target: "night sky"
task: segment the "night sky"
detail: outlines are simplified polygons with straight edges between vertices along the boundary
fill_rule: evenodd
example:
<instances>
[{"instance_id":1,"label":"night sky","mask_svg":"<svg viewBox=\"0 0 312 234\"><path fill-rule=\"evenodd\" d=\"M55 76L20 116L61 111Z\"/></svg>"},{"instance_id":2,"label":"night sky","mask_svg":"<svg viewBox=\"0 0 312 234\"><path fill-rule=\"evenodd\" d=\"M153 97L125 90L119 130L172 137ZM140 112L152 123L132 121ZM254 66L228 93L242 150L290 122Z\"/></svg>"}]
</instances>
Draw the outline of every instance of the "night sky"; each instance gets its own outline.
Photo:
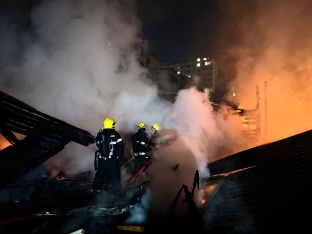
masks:
<instances>
[{"instance_id":1,"label":"night sky","mask_svg":"<svg viewBox=\"0 0 312 234\"><path fill-rule=\"evenodd\" d=\"M246 29L248 32L248 27L252 28L257 19L257 15L255 13L261 4L261 1L255 0L207 0L185 1L161 0L156 1L136 0L138 16L142 23L142 38L149 42L150 52L154 55L160 58L162 64L169 62L180 61L192 59L199 57L208 57L216 59L219 69L219 76L215 96L222 97L227 91L227 87L226 83L230 82L237 74L236 63L239 58L231 52L231 48L241 47L245 37Z\"/></svg>"},{"instance_id":2,"label":"night sky","mask_svg":"<svg viewBox=\"0 0 312 234\"><path fill-rule=\"evenodd\" d=\"M151 53L160 58L163 63L179 60L192 59L198 56L206 56L211 57L215 55L218 42L216 34L218 23L218 11L219 6L216 0L178 1L169 0L147 1L145 0L136 0L139 19L142 21L142 37L149 42Z\"/></svg>"}]
</instances>

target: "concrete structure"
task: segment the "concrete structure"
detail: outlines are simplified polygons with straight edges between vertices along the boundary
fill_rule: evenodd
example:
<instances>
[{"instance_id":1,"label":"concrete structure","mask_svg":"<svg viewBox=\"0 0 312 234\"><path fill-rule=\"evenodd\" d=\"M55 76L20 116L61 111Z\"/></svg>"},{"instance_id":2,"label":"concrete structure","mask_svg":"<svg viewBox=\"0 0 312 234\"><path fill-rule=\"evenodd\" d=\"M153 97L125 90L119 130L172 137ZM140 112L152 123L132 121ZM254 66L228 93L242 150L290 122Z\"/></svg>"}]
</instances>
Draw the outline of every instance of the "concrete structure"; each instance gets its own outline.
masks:
<instances>
[{"instance_id":1,"label":"concrete structure","mask_svg":"<svg viewBox=\"0 0 312 234\"><path fill-rule=\"evenodd\" d=\"M143 67L148 68L149 72L148 76L158 87L160 95L173 102L179 90L187 88L192 84L192 79L188 76L179 73L176 69L172 68L161 68L160 59L155 56L150 54L145 43L140 45L135 45L135 49L138 53L138 60Z\"/></svg>"},{"instance_id":2,"label":"concrete structure","mask_svg":"<svg viewBox=\"0 0 312 234\"><path fill-rule=\"evenodd\" d=\"M177 74L177 71L171 68L164 68L159 71L157 75L156 80L159 90L159 95L172 102L174 102L178 92L183 89L185 89L191 86L192 82L190 78L186 76L181 74Z\"/></svg>"},{"instance_id":3,"label":"concrete structure","mask_svg":"<svg viewBox=\"0 0 312 234\"><path fill-rule=\"evenodd\" d=\"M155 56L148 53L146 55L146 66L145 66L149 71L149 77L153 82L157 83L158 76L161 69L160 60L159 58Z\"/></svg>"},{"instance_id":4,"label":"concrete structure","mask_svg":"<svg viewBox=\"0 0 312 234\"><path fill-rule=\"evenodd\" d=\"M179 74L185 75L191 78L196 83L197 78L196 77L200 78L197 85L199 89L206 91L214 92L215 91L216 81L218 77L218 68L217 64L215 60L208 57L205 57L201 58L197 58L196 60L192 60L176 62L166 64L161 68L171 68L176 70L178 75Z\"/></svg>"},{"instance_id":5,"label":"concrete structure","mask_svg":"<svg viewBox=\"0 0 312 234\"><path fill-rule=\"evenodd\" d=\"M186 76L181 74L177 74L176 70L169 68L164 68L166 69L161 69L157 77L157 83L162 93L172 93L177 94L179 90L183 89L188 88L191 83L191 79L190 78Z\"/></svg>"}]
</instances>

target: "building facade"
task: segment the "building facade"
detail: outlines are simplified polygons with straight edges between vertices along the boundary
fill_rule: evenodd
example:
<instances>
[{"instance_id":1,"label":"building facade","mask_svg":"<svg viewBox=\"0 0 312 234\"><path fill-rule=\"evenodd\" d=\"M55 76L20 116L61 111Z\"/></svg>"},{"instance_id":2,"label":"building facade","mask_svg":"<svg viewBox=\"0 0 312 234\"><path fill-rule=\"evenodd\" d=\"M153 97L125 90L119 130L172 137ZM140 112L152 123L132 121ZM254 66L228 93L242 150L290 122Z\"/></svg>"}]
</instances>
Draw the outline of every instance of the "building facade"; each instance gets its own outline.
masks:
<instances>
[{"instance_id":1,"label":"building facade","mask_svg":"<svg viewBox=\"0 0 312 234\"><path fill-rule=\"evenodd\" d=\"M146 45L142 44L137 46L136 44L135 49L138 53L138 61L142 67L148 68L148 78L153 81L153 83L157 84L159 95L162 96L171 101L174 101L177 94L179 90L184 89L190 87L192 83L192 79L188 76L184 75L179 72L174 68L161 68L161 64L159 58L149 53Z\"/></svg>"},{"instance_id":2,"label":"building facade","mask_svg":"<svg viewBox=\"0 0 312 234\"><path fill-rule=\"evenodd\" d=\"M174 102L178 92L183 89L186 89L196 84L198 89L202 91L213 92L215 91L216 84L218 77L218 67L216 61L207 57L186 61L171 63L161 66L158 58L148 53L147 49L144 47L140 47L140 51L138 60L142 66L149 70L149 77L158 87L159 95L172 102ZM261 114L259 106L259 92L257 86L257 104L255 109L249 110L240 108L235 104L233 103L216 100L210 97L210 101L215 111L217 111L221 106L226 107L230 114L239 115L242 121L242 130L245 136L256 140L260 138L261 134L260 124L261 122ZM237 94L238 93L233 93L234 100ZM197 76L200 79L196 82Z\"/></svg>"},{"instance_id":3,"label":"building facade","mask_svg":"<svg viewBox=\"0 0 312 234\"><path fill-rule=\"evenodd\" d=\"M176 70L175 70L171 68L164 68L159 71L157 78L157 83L161 93L168 93L177 94L180 90L188 88L191 84L191 80L190 78L186 76L181 74L177 74Z\"/></svg>"},{"instance_id":4,"label":"building facade","mask_svg":"<svg viewBox=\"0 0 312 234\"><path fill-rule=\"evenodd\" d=\"M197 58L196 60L192 60L170 63L166 64L161 67L164 68L171 68L177 71L177 74L181 74L186 76L192 79L194 83L196 83L198 88L202 90L208 92L206 91L214 92L215 90L216 85L216 81L218 77L218 68L217 64L215 60L208 57L204 57L202 58Z\"/></svg>"}]
</instances>

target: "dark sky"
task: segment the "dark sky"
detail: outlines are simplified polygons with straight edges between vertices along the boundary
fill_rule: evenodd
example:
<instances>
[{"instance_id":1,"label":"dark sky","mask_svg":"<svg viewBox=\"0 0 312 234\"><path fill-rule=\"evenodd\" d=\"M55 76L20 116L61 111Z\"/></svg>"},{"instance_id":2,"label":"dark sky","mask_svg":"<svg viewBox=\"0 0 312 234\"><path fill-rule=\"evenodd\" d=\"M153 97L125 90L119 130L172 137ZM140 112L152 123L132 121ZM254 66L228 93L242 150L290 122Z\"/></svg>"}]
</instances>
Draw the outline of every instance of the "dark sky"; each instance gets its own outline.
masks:
<instances>
[{"instance_id":1,"label":"dark sky","mask_svg":"<svg viewBox=\"0 0 312 234\"><path fill-rule=\"evenodd\" d=\"M185 1L163 0L135 0L137 6L138 16L142 22L142 37L149 42L151 53L159 57L162 63L172 62L182 60L194 59L198 57L208 57L216 59L219 69L219 76L217 84L218 95L222 96L226 92L227 88L226 84L236 77L237 73L236 65L239 58L236 53L232 53L234 48L245 48L246 42L246 34L257 25L258 13L258 9L268 2L259 0L205 0ZM260 35L256 34L254 36L258 43L251 44L255 41L250 39L251 46L247 42L247 47L255 47L254 52L261 50L259 39ZM278 2L283 2L283 0L274 0Z\"/></svg>"},{"instance_id":2,"label":"dark sky","mask_svg":"<svg viewBox=\"0 0 312 234\"><path fill-rule=\"evenodd\" d=\"M138 12L138 15L143 24L142 28L143 38L149 41L150 45L150 49L152 53L160 58L162 62L168 62L187 59L192 59L198 56L206 56L211 57L215 55L218 41L216 34L216 29L218 25L218 5L216 0L177 1L171 0L156 0L152 1L144 0L136 0Z\"/></svg>"}]
</instances>

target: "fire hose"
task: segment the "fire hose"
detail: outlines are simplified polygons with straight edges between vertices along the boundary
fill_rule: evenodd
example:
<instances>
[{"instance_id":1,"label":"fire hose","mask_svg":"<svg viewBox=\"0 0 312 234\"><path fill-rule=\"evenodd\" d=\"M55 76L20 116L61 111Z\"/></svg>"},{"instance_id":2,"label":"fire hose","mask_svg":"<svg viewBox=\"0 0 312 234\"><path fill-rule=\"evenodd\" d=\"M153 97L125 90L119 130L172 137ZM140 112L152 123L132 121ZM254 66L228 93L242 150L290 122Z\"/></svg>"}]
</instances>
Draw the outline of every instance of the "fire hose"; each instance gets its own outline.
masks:
<instances>
[{"instance_id":1,"label":"fire hose","mask_svg":"<svg viewBox=\"0 0 312 234\"><path fill-rule=\"evenodd\" d=\"M134 172L134 175L124 182L127 183L125 184L129 183L139 175L146 167L150 162L151 159L148 159L139 169L135 174Z\"/></svg>"}]
</instances>

